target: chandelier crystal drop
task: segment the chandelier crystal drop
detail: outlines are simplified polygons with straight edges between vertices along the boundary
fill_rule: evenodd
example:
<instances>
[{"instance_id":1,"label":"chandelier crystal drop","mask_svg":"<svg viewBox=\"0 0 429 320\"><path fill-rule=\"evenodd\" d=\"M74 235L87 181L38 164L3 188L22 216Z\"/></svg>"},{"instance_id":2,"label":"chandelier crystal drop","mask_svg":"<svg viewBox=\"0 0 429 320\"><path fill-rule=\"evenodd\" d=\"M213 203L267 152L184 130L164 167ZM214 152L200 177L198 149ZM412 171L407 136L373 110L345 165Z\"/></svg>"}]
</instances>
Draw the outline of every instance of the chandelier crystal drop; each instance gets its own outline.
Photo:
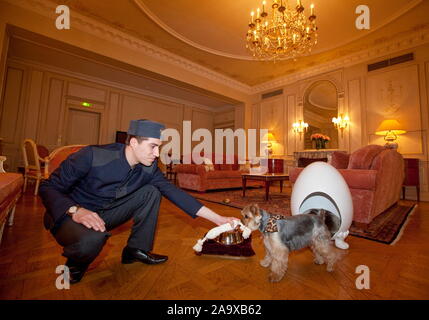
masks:
<instances>
[{"instance_id":1,"label":"chandelier crystal drop","mask_svg":"<svg viewBox=\"0 0 429 320\"><path fill-rule=\"evenodd\" d=\"M314 13L314 4L310 6L311 11L308 19L304 13L304 8L300 0L296 0L296 6L290 5L288 0L272 0L271 10L268 14L266 1L262 1L262 11L258 8L256 12L252 11L246 38L246 47L256 59L263 60L284 60L308 54L317 42L317 35L316 16Z\"/></svg>"}]
</instances>

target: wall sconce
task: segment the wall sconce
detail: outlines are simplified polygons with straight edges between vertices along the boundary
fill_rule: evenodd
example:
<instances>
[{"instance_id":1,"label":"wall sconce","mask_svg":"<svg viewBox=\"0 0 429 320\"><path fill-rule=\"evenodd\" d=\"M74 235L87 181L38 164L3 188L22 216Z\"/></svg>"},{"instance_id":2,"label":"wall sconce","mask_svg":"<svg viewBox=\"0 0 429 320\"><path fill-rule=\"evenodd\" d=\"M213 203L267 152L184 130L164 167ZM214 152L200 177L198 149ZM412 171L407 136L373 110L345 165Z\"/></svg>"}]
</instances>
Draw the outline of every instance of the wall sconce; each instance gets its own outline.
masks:
<instances>
[{"instance_id":1,"label":"wall sconce","mask_svg":"<svg viewBox=\"0 0 429 320\"><path fill-rule=\"evenodd\" d=\"M301 140L301 135L308 130L308 123L306 123L301 120L300 120L297 122L293 123L292 128L293 126L293 130L295 133L299 133Z\"/></svg>"},{"instance_id":2,"label":"wall sconce","mask_svg":"<svg viewBox=\"0 0 429 320\"><path fill-rule=\"evenodd\" d=\"M383 135L386 142L385 147L396 149L398 148L398 144L395 142L393 142L397 139L397 135L403 134L407 132L406 131L402 129L402 127L398 121L393 119L389 119L387 120L383 120L379 127L377 129L375 133L377 135Z\"/></svg>"},{"instance_id":3,"label":"wall sconce","mask_svg":"<svg viewBox=\"0 0 429 320\"><path fill-rule=\"evenodd\" d=\"M274 135L271 133L269 133L263 137L262 143L266 143L266 150L267 156L271 155L273 153L272 146L272 142L274 142L276 141Z\"/></svg>"},{"instance_id":4,"label":"wall sconce","mask_svg":"<svg viewBox=\"0 0 429 320\"><path fill-rule=\"evenodd\" d=\"M332 118L332 122L334 123L335 128L340 130L341 132L341 137L343 137L343 132L348 126L350 122L350 120L348 116L347 115L345 116L342 114L341 114L337 117Z\"/></svg>"}]
</instances>

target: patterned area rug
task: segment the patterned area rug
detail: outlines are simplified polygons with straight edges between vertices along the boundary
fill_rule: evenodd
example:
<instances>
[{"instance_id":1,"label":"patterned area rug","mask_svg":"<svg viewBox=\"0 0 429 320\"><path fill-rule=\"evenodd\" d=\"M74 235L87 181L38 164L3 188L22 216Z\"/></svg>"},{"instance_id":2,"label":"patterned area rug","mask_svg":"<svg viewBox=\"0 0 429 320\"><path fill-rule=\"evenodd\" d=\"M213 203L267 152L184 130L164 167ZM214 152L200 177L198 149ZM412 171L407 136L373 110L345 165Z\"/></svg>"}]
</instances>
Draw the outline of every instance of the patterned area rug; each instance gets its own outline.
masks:
<instances>
[{"instance_id":1,"label":"patterned area rug","mask_svg":"<svg viewBox=\"0 0 429 320\"><path fill-rule=\"evenodd\" d=\"M278 188L270 189L270 197L268 201L264 201L265 189L261 188L255 189L250 187L246 191L246 197L242 198L242 190L209 191L205 193L188 192L199 199L241 209L247 205L253 203L257 203L259 207L273 214L277 214L290 215L290 190L280 193ZM398 236L409 215L413 210L416 205L404 205L402 204L393 206L378 216L364 229L358 228L352 224L350 231L350 235L359 237L387 244L392 244Z\"/></svg>"}]
</instances>

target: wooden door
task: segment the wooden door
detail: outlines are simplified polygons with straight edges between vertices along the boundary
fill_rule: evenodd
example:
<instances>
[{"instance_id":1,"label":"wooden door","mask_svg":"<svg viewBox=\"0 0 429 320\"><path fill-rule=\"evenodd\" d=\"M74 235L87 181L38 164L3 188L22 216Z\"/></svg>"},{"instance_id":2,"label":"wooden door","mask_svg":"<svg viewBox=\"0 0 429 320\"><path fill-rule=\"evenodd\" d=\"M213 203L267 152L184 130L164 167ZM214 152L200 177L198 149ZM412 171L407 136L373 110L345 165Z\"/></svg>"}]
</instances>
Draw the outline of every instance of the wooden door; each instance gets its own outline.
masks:
<instances>
[{"instance_id":1,"label":"wooden door","mask_svg":"<svg viewBox=\"0 0 429 320\"><path fill-rule=\"evenodd\" d=\"M101 116L100 113L95 112L85 111L77 109L70 108L69 111L67 124L67 128L65 140L65 145L82 144L99 144L100 128L100 120Z\"/></svg>"}]
</instances>

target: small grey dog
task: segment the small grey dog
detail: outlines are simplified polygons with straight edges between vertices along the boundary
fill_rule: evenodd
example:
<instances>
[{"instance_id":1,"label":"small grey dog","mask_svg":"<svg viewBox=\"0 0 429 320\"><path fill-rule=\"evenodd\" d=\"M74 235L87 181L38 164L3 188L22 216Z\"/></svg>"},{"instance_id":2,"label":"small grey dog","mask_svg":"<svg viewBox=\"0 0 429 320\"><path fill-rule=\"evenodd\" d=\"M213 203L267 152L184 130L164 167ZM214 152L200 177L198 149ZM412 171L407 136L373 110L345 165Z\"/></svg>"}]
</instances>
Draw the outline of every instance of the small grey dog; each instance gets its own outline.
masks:
<instances>
[{"instance_id":1,"label":"small grey dog","mask_svg":"<svg viewBox=\"0 0 429 320\"><path fill-rule=\"evenodd\" d=\"M316 214L302 214L288 217L279 215L272 215L265 211L260 209L257 204L247 205L241 212L242 216L241 222L252 230L258 230L262 232L264 237L264 244L266 252L265 258L259 262L264 267L270 267L269 281L274 282L280 281L283 277L287 269L289 252L307 247L310 247L315 257L314 262L317 264L327 263L327 271L332 272L334 265L340 256L335 250L331 241L331 233L325 223L324 211L322 210L320 215Z\"/></svg>"}]
</instances>

